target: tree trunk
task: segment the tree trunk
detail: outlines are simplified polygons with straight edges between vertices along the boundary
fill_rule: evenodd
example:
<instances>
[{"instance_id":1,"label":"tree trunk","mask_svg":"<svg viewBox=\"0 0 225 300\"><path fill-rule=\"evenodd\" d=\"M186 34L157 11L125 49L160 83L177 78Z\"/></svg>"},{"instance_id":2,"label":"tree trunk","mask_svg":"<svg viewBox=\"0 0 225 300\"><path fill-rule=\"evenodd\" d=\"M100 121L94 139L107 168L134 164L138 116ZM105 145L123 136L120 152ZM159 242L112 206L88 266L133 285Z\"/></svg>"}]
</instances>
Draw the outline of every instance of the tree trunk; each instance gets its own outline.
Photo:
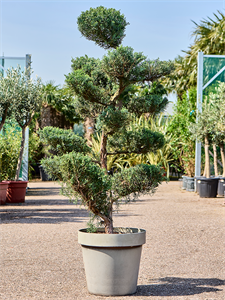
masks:
<instances>
[{"instance_id":1,"label":"tree trunk","mask_svg":"<svg viewBox=\"0 0 225 300\"><path fill-rule=\"evenodd\" d=\"M113 234L113 220L111 219L108 220L110 221L106 223L105 221L105 233L108 234Z\"/></svg>"},{"instance_id":2,"label":"tree trunk","mask_svg":"<svg viewBox=\"0 0 225 300\"><path fill-rule=\"evenodd\" d=\"M220 149L221 157L223 168L223 172L222 176L225 177L225 160L224 145L222 144L219 145Z\"/></svg>"},{"instance_id":3,"label":"tree trunk","mask_svg":"<svg viewBox=\"0 0 225 300\"><path fill-rule=\"evenodd\" d=\"M41 121L40 128L43 129L43 128L48 126L52 126L51 121L51 110L50 105L49 107L46 103L46 105L42 106L41 111Z\"/></svg>"},{"instance_id":4,"label":"tree trunk","mask_svg":"<svg viewBox=\"0 0 225 300\"><path fill-rule=\"evenodd\" d=\"M87 117L84 123L85 135L85 137L87 141L88 146L91 146L92 142L92 137L91 137L94 132L94 127L95 123L93 118Z\"/></svg>"},{"instance_id":5,"label":"tree trunk","mask_svg":"<svg viewBox=\"0 0 225 300\"><path fill-rule=\"evenodd\" d=\"M46 104L47 105L43 105L41 111L41 121L40 128L42 129L47 126L60 127L58 128L69 129L73 129L73 124L66 120L64 115L60 112L58 111L54 108Z\"/></svg>"},{"instance_id":6,"label":"tree trunk","mask_svg":"<svg viewBox=\"0 0 225 300\"><path fill-rule=\"evenodd\" d=\"M213 144L213 148L214 158L214 167L215 177L219 176L218 175L218 170L217 157L217 153L216 144Z\"/></svg>"},{"instance_id":7,"label":"tree trunk","mask_svg":"<svg viewBox=\"0 0 225 300\"><path fill-rule=\"evenodd\" d=\"M2 119L0 123L0 131L1 131L6 119L8 109L7 107L3 114Z\"/></svg>"},{"instance_id":8,"label":"tree trunk","mask_svg":"<svg viewBox=\"0 0 225 300\"><path fill-rule=\"evenodd\" d=\"M25 140L25 132L26 126L23 126L22 129L22 138L21 143L20 152L18 160L18 162L16 170L15 181L18 181L19 180L19 176L22 163L22 159L24 150Z\"/></svg>"},{"instance_id":9,"label":"tree trunk","mask_svg":"<svg viewBox=\"0 0 225 300\"><path fill-rule=\"evenodd\" d=\"M111 200L111 204L108 209L109 217L107 218L107 222L105 222L105 233L109 234L113 234L113 226L112 211L113 205L112 198L112 194L110 191Z\"/></svg>"},{"instance_id":10,"label":"tree trunk","mask_svg":"<svg viewBox=\"0 0 225 300\"><path fill-rule=\"evenodd\" d=\"M210 178L210 166L209 151L209 145L208 136L206 136L205 139L205 166L206 178Z\"/></svg>"},{"instance_id":11,"label":"tree trunk","mask_svg":"<svg viewBox=\"0 0 225 300\"><path fill-rule=\"evenodd\" d=\"M204 166L204 170L203 177L206 177L206 166Z\"/></svg>"},{"instance_id":12,"label":"tree trunk","mask_svg":"<svg viewBox=\"0 0 225 300\"><path fill-rule=\"evenodd\" d=\"M100 154L100 158L101 168L106 170L107 173L107 148L106 150L107 142L107 134L106 136L103 130L101 140Z\"/></svg>"}]
</instances>

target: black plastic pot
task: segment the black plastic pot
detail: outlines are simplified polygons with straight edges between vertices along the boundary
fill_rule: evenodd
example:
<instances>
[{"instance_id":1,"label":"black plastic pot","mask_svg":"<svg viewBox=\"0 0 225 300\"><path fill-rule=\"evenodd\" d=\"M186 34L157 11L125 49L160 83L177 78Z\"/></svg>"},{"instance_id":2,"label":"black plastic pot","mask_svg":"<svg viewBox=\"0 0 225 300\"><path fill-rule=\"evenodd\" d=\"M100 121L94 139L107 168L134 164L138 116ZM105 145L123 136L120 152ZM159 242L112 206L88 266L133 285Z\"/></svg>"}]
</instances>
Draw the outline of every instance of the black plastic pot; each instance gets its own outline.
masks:
<instances>
[{"instance_id":1,"label":"black plastic pot","mask_svg":"<svg viewBox=\"0 0 225 300\"><path fill-rule=\"evenodd\" d=\"M186 191L193 192L194 192L195 188L194 187L194 177L186 177Z\"/></svg>"},{"instance_id":2,"label":"black plastic pot","mask_svg":"<svg viewBox=\"0 0 225 300\"><path fill-rule=\"evenodd\" d=\"M219 177L218 181L218 185L217 194L220 196L225 196L225 177Z\"/></svg>"},{"instance_id":3,"label":"black plastic pot","mask_svg":"<svg viewBox=\"0 0 225 300\"><path fill-rule=\"evenodd\" d=\"M51 181L52 180L44 170L42 165L39 166L41 180L44 181Z\"/></svg>"},{"instance_id":4,"label":"black plastic pot","mask_svg":"<svg viewBox=\"0 0 225 300\"><path fill-rule=\"evenodd\" d=\"M199 186L199 194L200 198L215 198L217 196L218 180L220 178L202 178L198 180Z\"/></svg>"},{"instance_id":5,"label":"black plastic pot","mask_svg":"<svg viewBox=\"0 0 225 300\"><path fill-rule=\"evenodd\" d=\"M197 193L198 195L199 193L199 186L200 180L203 178L207 178L204 176L196 176L194 177L195 183L195 190Z\"/></svg>"}]
</instances>

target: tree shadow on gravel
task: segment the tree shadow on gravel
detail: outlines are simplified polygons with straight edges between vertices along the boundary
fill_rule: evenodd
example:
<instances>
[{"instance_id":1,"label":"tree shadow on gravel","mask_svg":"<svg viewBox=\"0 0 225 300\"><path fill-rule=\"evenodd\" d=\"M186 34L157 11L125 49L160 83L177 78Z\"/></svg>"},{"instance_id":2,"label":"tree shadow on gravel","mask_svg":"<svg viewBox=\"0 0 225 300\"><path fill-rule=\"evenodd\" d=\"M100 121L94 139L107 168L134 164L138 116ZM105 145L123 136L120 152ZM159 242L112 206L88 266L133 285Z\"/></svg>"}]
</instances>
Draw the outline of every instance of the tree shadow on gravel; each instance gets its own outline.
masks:
<instances>
[{"instance_id":1,"label":"tree shadow on gravel","mask_svg":"<svg viewBox=\"0 0 225 300\"><path fill-rule=\"evenodd\" d=\"M159 296L163 297L174 296L187 296L199 294L203 293L220 292L224 290L216 287L225 286L225 280L214 278L190 278L168 277L160 278L156 280L152 280L152 283L148 285L139 285L137 288L137 292L131 296Z\"/></svg>"},{"instance_id":2,"label":"tree shadow on gravel","mask_svg":"<svg viewBox=\"0 0 225 300\"><path fill-rule=\"evenodd\" d=\"M76 204L70 202L66 199L48 200L50 199L43 199L41 200L27 200L23 203L17 203L7 204L0 209L0 219L1 223L19 223L23 224L30 223L48 223L50 224L66 222L80 222L87 221L87 218L89 218L89 213L86 209L82 208L80 203ZM138 214L126 213L119 213L114 212L114 217L121 217L138 216ZM59 206L58 207L51 208L51 206ZM39 208L44 206L46 208ZM61 205L64 208L60 208Z\"/></svg>"},{"instance_id":3,"label":"tree shadow on gravel","mask_svg":"<svg viewBox=\"0 0 225 300\"><path fill-rule=\"evenodd\" d=\"M32 224L38 223L51 224L55 224L65 222L83 222L88 218L89 214L86 209L76 209L78 208L72 209L47 209L28 209L25 207L22 209L10 209L1 210L0 219L2 223L9 223Z\"/></svg>"},{"instance_id":4,"label":"tree shadow on gravel","mask_svg":"<svg viewBox=\"0 0 225 300\"><path fill-rule=\"evenodd\" d=\"M45 188L28 188L26 192L26 196L46 196L55 195L59 195L61 188L59 187L47 187Z\"/></svg>"}]
</instances>

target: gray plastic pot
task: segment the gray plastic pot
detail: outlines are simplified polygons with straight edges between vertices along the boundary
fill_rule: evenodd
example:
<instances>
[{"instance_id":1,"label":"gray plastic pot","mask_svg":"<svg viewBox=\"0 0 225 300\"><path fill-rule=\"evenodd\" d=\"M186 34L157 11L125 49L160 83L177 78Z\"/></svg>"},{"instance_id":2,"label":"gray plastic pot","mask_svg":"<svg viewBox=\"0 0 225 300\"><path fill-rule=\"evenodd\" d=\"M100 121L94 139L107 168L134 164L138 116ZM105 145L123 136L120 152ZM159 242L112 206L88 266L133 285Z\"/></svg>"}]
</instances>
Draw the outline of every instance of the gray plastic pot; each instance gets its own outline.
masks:
<instances>
[{"instance_id":1,"label":"gray plastic pot","mask_svg":"<svg viewBox=\"0 0 225 300\"><path fill-rule=\"evenodd\" d=\"M119 231L121 230L125 233L119 234L89 233L88 234L86 229L82 229L78 231L78 241L82 246L83 258L86 276L88 291L92 294L108 296L115 296L132 294L136 292L139 268L142 246L146 240L146 231L142 229L132 228L114 228L114 231ZM100 231L104 232L103 227Z\"/></svg>"},{"instance_id":2,"label":"gray plastic pot","mask_svg":"<svg viewBox=\"0 0 225 300\"><path fill-rule=\"evenodd\" d=\"M183 177L183 182L182 189L186 190L187 184L187 176L184 176L183 174L182 179Z\"/></svg>"},{"instance_id":3,"label":"gray plastic pot","mask_svg":"<svg viewBox=\"0 0 225 300\"><path fill-rule=\"evenodd\" d=\"M225 196L225 177L219 177L218 182L218 187L217 194L220 196Z\"/></svg>"},{"instance_id":4,"label":"gray plastic pot","mask_svg":"<svg viewBox=\"0 0 225 300\"><path fill-rule=\"evenodd\" d=\"M186 191L193 192L195 191L194 181L194 177L186 177Z\"/></svg>"}]
</instances>

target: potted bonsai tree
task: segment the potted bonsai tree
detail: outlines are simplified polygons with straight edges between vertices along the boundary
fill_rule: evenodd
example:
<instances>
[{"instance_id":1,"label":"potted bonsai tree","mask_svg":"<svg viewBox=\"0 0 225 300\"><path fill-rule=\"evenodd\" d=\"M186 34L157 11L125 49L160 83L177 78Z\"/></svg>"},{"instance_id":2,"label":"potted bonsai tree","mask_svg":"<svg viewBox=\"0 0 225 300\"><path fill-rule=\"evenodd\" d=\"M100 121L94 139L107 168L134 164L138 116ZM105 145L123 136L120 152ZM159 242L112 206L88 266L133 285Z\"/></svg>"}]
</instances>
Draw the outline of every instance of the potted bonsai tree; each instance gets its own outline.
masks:
<instances>
[{"instance_id":1,"label":"potted bonsai tree","mask_svg":"<svg viewBox=\"0 0 225 300\"><path fill-rule=\"evenodd\" d=\"M44 143L50 145L53 155L42 160L42 164L47 173L53 178L59 179L63 184L63 193L73 198L80 199L92 214L93 219L99 219L104 226L95 230L95 226L92 222L88 229L81 229L78 233L78 241L82 246L85 269L88 289L90 293L102 295L122 295L131 294L136 291L139 266L142 245L145 241L145 230L136 228L114 228L113 223L113 212L122 199L128 202L136 198L142 193L153 193L157 187L164 179L160 167L147 164L141 164L134 167L117 170L112 176L108 175L107 158L111 155L119 155L133 153L141 154L155 151L164 145L164 139L163 135L145 128L129 130L130 115L151 114L159 113L166 106L167 102L165 90L158 80L172 71L173 63L156 60L150 61L141 53L134 52L132 48L121 45L127 23L124 16L119 11L101 6L81 13L78 19L78 27L83 36L99 45L105 49L111 49L101 60L84 56L72 60L72 72L66 76L67 83L75 93L77 97L77 110L84 120L88 117L96 119L96 128L101 134L101 143L99 157L93 156L90 147L83 143L82 138L73 136L72 132L62 131L51 128L45 128L39 133ZM140 92L136 94L137 86L139 86Z\"/></svg>"}]
</instances>

